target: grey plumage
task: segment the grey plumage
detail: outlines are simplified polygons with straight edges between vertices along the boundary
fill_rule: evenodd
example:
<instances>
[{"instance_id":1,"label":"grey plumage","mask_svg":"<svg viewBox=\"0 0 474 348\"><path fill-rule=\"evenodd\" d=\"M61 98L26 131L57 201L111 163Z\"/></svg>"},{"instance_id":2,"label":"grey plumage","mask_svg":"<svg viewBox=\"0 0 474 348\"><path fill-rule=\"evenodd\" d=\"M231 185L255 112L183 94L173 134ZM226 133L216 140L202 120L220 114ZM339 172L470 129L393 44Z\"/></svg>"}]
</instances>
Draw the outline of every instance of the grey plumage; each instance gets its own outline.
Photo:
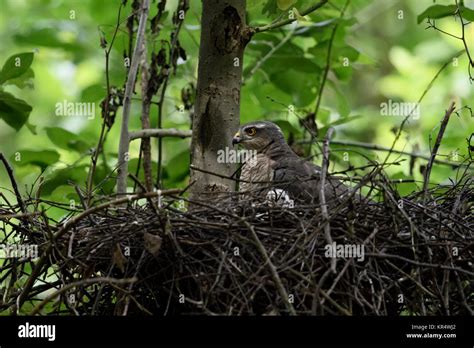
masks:
<instances>
[{"instance_id":1,"label":"grey plumage","mask_svg":"<svg viewBox=\"0 0 474 348\"><path fill-rule=\"evenodd\" d=\"M239 191L247 194L265 198L270 189L283 189L291 199L298 203L314 203L319 202L321 168L297 156L287 143L281 130L276 124L268 121L259 121L245 124L240 127L233 140L233 144L241 144L246 150L255 150L257 154L256 158L243 164L241 171ZM326 202L330 203L347 195L351 189L335 179L326 178L325 190Z\"/></svg>"}]
</instances>

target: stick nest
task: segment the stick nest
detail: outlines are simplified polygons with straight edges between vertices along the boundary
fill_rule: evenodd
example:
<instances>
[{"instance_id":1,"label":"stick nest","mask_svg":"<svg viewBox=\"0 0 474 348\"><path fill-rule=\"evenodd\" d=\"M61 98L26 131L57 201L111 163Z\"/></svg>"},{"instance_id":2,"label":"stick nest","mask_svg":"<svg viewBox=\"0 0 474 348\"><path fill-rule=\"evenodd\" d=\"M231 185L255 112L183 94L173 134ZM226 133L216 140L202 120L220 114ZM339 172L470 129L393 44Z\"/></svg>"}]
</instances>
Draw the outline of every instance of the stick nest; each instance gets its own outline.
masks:
<instances>
[{"instance_id":1,"label":"stick nest","mask_svg":"<svg viewBox=\"0 0 474 348\"><path fill-rule=\"evenodd\" d=\"M30 313L93 315L167 314L268 315L306 314L331 315L450 315L473 314L474 292L474 216L473 212L474 180L466 175L454 185L437 187L402 198L380 175L371 185L380 192L380 203L348 200L329 210L330 241L323 230L326 223L319 205L286 207L231 200L220 200L221 203L194 204L192 210L182 209L182 197L170 195L162 198L161 207L156 208L156 200L135 201L126 205L108 206L86 214L69 225L64 221L54 225L40 213L22 218L4 220L3 227L5 234L27 244L37 244L45 262L42 267L28 259L12 259L5 262L1 281L10 285L3 289L0 310L18 311L19 296L23 311ZM363 247L364 257L337 253L343 246ZM63 232L52 244L52 235L62 228ZM336 258L329 257L328 250L336 250ZM17 210L11 206L2 208L2 212ZM27 281L32 281L32 288L25 290Z\"/></svg>"}]
</instances>

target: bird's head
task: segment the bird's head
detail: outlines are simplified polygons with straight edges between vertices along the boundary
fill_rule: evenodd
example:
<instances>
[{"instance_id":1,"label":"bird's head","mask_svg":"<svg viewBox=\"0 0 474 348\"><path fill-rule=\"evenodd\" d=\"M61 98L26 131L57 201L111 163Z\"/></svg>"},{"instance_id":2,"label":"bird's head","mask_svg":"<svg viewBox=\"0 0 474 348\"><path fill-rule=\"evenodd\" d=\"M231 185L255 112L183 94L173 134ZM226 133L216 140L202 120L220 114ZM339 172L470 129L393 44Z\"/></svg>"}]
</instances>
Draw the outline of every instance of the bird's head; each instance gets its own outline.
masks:
<instances>
[{"instance_id":1,"label":"bird's head","mask_svg":"<svg viewBox=\"0 0 474 348\"><path fill-rule=\"evenodd\" d=\"M284 136L280 128L272 122L266 121L259 121L245 124L240 126L238 131L234 136L232 140L233 145L240 144L246 149L255 150L260 153L273 144L286 144Z\"/></svg>"}]
</instances>

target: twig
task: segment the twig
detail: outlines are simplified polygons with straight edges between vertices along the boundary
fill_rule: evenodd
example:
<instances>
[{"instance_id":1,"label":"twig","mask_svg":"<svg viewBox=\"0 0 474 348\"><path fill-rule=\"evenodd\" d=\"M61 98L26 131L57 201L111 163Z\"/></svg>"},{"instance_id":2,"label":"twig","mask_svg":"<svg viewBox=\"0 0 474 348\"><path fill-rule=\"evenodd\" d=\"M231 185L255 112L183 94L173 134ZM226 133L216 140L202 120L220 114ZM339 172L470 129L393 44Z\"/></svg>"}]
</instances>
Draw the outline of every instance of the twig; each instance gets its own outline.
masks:
<instances>
[{"instance_id":1,"label":"twig","mask_svg":"<svg viewBox=\"0 0 474 348\"><path fill-rule=\"evenodd\" d=\"M244 77L244 81L245 80L249 78L254 75L257 70L259 70L262 65L280 48L287 42L291 39L295 31L294 27L293 29L289 31L277 45L271 45L273 46L264 56L259 59L255 65L250 71L247 76Z\"/></svg>"},{"instance_id":2,"label":"twig","mask_svg":"<svg viewBox=\"0 0 474 348\"><path fill-rule=\"evenodd\" d=\"M319 200L320 200L321 214L324 221L327 221L324 226L325 237L328 245L332 245L332 239L330 229L329 216L326 202L325 191L325 187L326 175L328 170L329 160L329 143L331 138L334 131L334 127L330 127L327 132L326 137L323 143L323 157L321 173L320 181ZM336 273L336 257L331 257L331 269L333 273Z\"/></svg>"},{"instance_id":3,"label":"twig","mask_svg":"<svg viewBox=\"0 0 474 348\"><path fill-rule=\"evenodd\" d=\"M147 48L146 39L142 40L143 45L140 66L141 64L141 72L142 108L141 119L142 129L150 129L150 103L151 99L148 91L149 69L147 62ZM146 191L153 191L152 172L151 145L150 137L145 137L141 139L141 153L143 157L144 179Z\"/></svg>"},{"instance_id":4,"label":"twig","mask_svg":"<svg viewBox=\"0 0 474 348\"><path fill-rule=\"evenodd\" d=\"M49 256L54 247L54 242L68 231L73 226L79 222L80 220L89 215L114 205L120 205L129 202L145 198L150 198L160 196L174 195L183 192L179 189L170 189L156 192L149 192L137 194L118 199L113 200L91 208L72 218L63 225L53 236L51 241L37 262L31 274L17 300L17 310L19 310L24 302L36 279L39 275Z\"/></svg>"},{"instance_id":5,"label":"twig","mask_svg":"<svg viewBox=\"0 0 474 348\"><path fill-rule=\"evenodd\" d=\"M181 130L175 129L169 128L171 129L143 129L138 131L130 132L130 141L141 138L152 137L170 137L187 138L192 136L192 130Z\"/></svg>"},{"instance_id":6,"label":"twig","mask_svg":"<svg viewBox=\"0 0 474 348\"><path fill-rule=\"evenodd\" d=\"M258 27L254 27L250 28L254 33L258 33L278 28L291 23L298 19L294 15L293 18L284 19L277 22L262 26ZM301 16L304 16L309 14L313 12L323 6L329 1L327 0L321 0L321 1L313 5L302 11L300 11Z\"/></svg>"},{"instance_id":7,"label":"twig","mask_svg":"<svg viewBox=\"0 0 474 348\"><path fill-rule=\"evenodd\" d=\"M293 306L289 301L288 293L285 288L278 273L276 268L272 262L265 248L258 237L254 229L254 227L245 220L242 220L246 226L247 226L258 249L265 261L265 264L267 264L270 271L273 279L283 301L288 310L291 315L296 315L296 312Z\"/></svg>"},{"instance_id":8,"label":"twig","mask_svg":"<svg viewBox=\"0 0 474 348\"><path fill-rule=\"evenodd\" d=\"M332 140L330 145L339 145L352 147L356 147L368 149L376 151L389 152L405 155L422 159L429 160L431 156L423 154L419 152L412 152L400 150L392 149L391 148L375 144L354 141L338 140ZM467 166L465 164L448 161L437 159L435 159L434 162L440 164L451 166L455 168L463 166ZM312 143L314 140L300 140L295 143L301 144L305 144ZM319 142L323 142L323 140L315 139L315 141Z\"/></svg>"},{"instance_id":9,"label":"twig","mask_svg":"<svg viewBox=\"0 0 474 348\"><path fill-rule=\"evenodd\" d=\"M96 278L90 278L70 283L62 287L56 291L49 295L35 307L29 315L35 315L40 312L43 307L49 302L56 297L64 293L73 288L97 283L109 283L124 284L133 283L138 280L136 277L132 278L120 279L105 277L100 277Z\"/></svg>"},{"instance_id":10,"label":"twig","mask_svg":"<svg viewBox=\"0 0 474 348\"><path fill-rule=\"evenodd\" d=\"M105 65L106 83L107 93L106 98L106 102L104 106L104 117L102 121L100 134L98 142L94 152L91 157L92 163L88 174L87 181L87 186L86 190L87 198L87 205L89 205L92 198L92 192L93 180L98 160L98 157L102 150L102 147L105 141L107 118L109 114L110 92L109 63L110 61L110 53L116 38L121 22L120 17L123 6L122 2L119 7L117 18L117 23L115 27L112 39L109 46L105 51Z\"/></svg>"},{"instance_id":11,"label":"twig","mask_svg":"<svg viewBox=\"0 0 474 348\"><path fill-rule=\"evenodd\" d=\"M8 175L10 179L11 184L16 196L18 204L22 213L24 214L28 213L25 205L23 201L14 176L12 167L10 165L4 156L3 153L0 153L0 161L2 161L4 165Z\"/></svg>"},{"instance_id":12,"label":"twig","mask_svg":"<svg viewBox=\"0 0 474 348\"><path fill-rule=\"evenodd\" d=\"M158 103L157 128L161 130L163 121L163 109L164 101L169 79L170 73L165 76L161 89L160 98ZM178 41L178 37L185 18L181 19L180 13L177 17L178 22L176 27L173 33L173 39L170 45L170 51L169 55L171 64L174 57L176 53L176 48ZM158 139L158 147L157 170L156 187L161 189L162 155L162 139L160 136ZM185 15L189 7L189 0L180 0L178 6L177 13L182 10Z\"/></svg>"},{"instance_id":13,"label":"twig","mask_svg":"<svg viewBox=\"0 0 474 348\"><path fill-rule=\"evenodd\" d=\"M474 272L469 271L458 267L447 266L440 264L434 264L423 262L418 262L408 258L399 255L383 253L381 252L379 253L367 253L364 255L368 256L380 258L392 258L400 260L417 266L435 268L460 272L466 274L470 276L474 276Z\"/></svg>"},{"instance_id":14,"label":"twig","mask_svg":"<svg viewBox=\"0 0 474 348\"><path fill-rule=\"evenodd\" d=\"M420 104L426 95L442 72L447 67L451 64L453 59L458 57L466 52L462 49L444 63L434 76L425 89L422 93L417 102L417 104ZM387 155L383 163L385 165L394 149L395 145L400 137L404 126L411 116L416 109L416 107L413 107L409 114L405 117L400 126L393 142L390 148L391 149Z\"/></svg>"},{"instance_id":15,"label":"twig","mask_svg":"<svg viewBox=\"0 0 474 348\"><path fill-rule=\"evenodd\" d=\"M140 16L137 38L132 60L127 79L124 96L122 121L119 147L118 154L118 167L117 192L120 194L126 193L127 187L128 165L127 156L128 158L129 144L129 122L131 106L131 98L135 84L140 58L142 54L143 42L145 38L145 31L149 8L149 0L143 0Z\"/></svg>"},{"instance_id":16,"label":"twig","mask_svg":"<svg viewBox=\"0 0 474 348\"><path fill-rule=\"evenodd\" d=\"M429 160L426 168L424 172L424 179L423 192L424 196L423 200L424 204L426 202L426 198L430 175L434 161L441 143L447 124L451 115L455 109L455 104L453 100L446 112L440 126L440 129L438 133L437 138L432 151L431 156Z\"/></svg>"},{"instance_id":17,"label":"twig","mask_svg":"<svg viewBox=\"0 0 474 348\"><path fill-rule=\"evenodd\" d=\"M322 96L327 78L330 69L332 52L333 42L339 25L336 23L333 28L331 34L330 38L328 42L328 48L327 52L325 69L324 69L319 86L319 91L315 108L314 115L315 119L317 119L319 109L322 98ZM343 8L340 13L339 18L343 18L345 12L351 0L347 0Z\"/></svg>"}]
</instances>

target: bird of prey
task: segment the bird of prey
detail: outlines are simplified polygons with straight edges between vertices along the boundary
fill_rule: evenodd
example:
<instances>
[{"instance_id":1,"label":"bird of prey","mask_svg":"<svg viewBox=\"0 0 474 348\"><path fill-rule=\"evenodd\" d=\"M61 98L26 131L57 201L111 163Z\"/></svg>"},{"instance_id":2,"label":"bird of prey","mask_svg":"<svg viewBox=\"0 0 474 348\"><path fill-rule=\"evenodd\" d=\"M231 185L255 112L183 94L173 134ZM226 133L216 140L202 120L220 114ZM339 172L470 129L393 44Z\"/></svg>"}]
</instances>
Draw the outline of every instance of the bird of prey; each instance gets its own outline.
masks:
<instances>
[{"instance_id":1,"label":"bird of prey","mask_svg":"<svg viewBox=\"0 0 474 348\"><path fill-rule=\"evenodd\" d=\"M248 196L266 199L271 198L287 202L288 198L292 201L302 204L319 202L321 168L299 157L288 145L280 128L274 123L267 121L259 121L245 124L240 126L232 141L233 145L240 144L247 150L254 150L257 156L246 161L241 168L239 191ZM330 204L346 196L351 192L350 188L344 185L338 180L327 177L324 189L326 201ZM276 193L282 197L275 197Z\"/></svg>"}]
</instances>

